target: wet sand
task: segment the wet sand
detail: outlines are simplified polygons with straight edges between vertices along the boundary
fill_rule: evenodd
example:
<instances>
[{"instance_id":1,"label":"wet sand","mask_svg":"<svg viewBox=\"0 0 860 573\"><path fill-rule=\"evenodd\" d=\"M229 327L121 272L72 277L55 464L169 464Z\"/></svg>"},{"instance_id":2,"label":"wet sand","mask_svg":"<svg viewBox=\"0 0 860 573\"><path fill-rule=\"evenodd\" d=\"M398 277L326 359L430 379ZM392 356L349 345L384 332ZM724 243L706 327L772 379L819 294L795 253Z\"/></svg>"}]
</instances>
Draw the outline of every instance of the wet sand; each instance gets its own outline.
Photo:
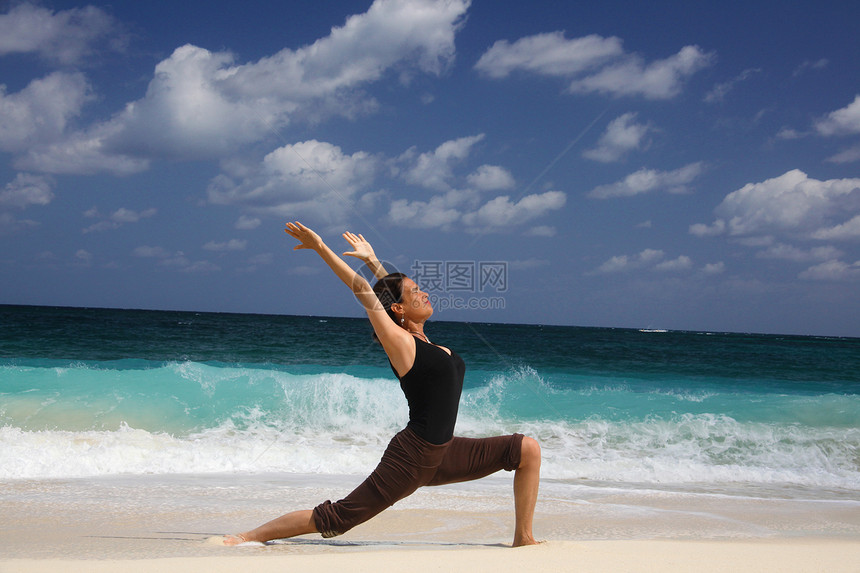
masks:
<instances>
[{"instance_id":1,"label":"wet sand","mask_svg":"<svg viewBox=\"0 0 860 573\"><path fill-rule=\"evenodd\" d=\"M594 487L544 482L535 517L535 535L547 542L535 547L510 549L513 527L510 481L503 478L421 490L371 521L338 538L325 540L316 535L281 541L264 546L224 547L218 543L221 534L245 530L292 509L309 508L323 499L338 499L357 478L346 476L302 476L273 474L250 476L137 476L87 479L0 482L0 572L155 571L280 571L297 566L310 571L495 571L815 571L860 572L860 502L844 492L825 495L758 496L633 488Z\"/></svg>"}]
</instances>

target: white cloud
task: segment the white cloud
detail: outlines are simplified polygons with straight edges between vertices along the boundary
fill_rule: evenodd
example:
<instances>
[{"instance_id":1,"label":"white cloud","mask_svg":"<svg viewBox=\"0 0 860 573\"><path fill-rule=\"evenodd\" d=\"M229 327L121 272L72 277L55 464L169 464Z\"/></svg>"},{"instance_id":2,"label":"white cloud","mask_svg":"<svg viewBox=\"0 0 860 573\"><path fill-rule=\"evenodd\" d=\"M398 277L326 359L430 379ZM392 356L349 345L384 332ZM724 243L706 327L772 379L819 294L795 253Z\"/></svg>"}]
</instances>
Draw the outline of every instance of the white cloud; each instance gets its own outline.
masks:
<instances>
[{"instance_id":1,"label":"white cloud","mask_svg":"<svg viewBox=\"0 0 860 573\"><path fill-rule=\"evenodd\" d=\"M493 78L503 78L518 70L523 70L543 75L566 77L595 67L609 60L623 55L622 42L617 37L604 38L596 34L574 39L566 39L563 32L558 31L522 38L512 44L505 40L497 41L488 51L483 54L475 66L477 70Z\"/></svg>"},{"instance_id":2,"label":"white cloud","mask_svg":"<svg viewBox=\"0 0 860 573\"><path fill-rule=\"evenodd\" d=\"M860 260L850 264L837 260L830 260L809 268L798 275L800 279L820 281L840 281L860 278Z\"/></svg>"},{"instance_id":3,"label":"white cloud","mask_svg":"<svg viewBox=\"0 0 860 573\"><path fill-rule=\"evenodd\" d=\"M13 207L22 209L32 205L47 205L55 198L52 190L55 184L50 177L34 175L27 173L18 173L14 181L7 183L5 187L0 193L0 207Z\"/></svg>"},{"instance_id":4,"label":"white cloud","mask_svg":"<svg viewBox=\"0 0 860 573\"><path fill-rule=\"evenodd\" d=\"M25 150L34 145L53 142L63 135L71 119L79 115L84 104L93 99L90 87L82 73L55 72L45 77L34 80L19 92L6 96L6 85L0 85L0 150L14 152Z\"/></svg>"},{"instance_id":5,"label":"white cloud","mask_svg":"<svg viewBox=\"0 0 860 573\"><path fill-rule=\"evenodd\" d=\"M684 193L689 191L688 185L704 171L704 163L696 162L672 171L660 171L644 168L629 175L622 180L613 184L598 186L587 194L590 198L604 199L616 197L625 197L657 191L664 191L670 193Z\"/></svg>"},{"instance_id":6,"label":"white cloud","mask_svg":"<svg viewBox=\"0 0 860 573\"><path fill-rule=\"evenodd\" d=\"M379 79L386 70L404 62L412 64L425 73L440 74L452 63L455 53L454 36L464 23L464 16L470 4L469 0L376 0L366 13L349 17L343 27L334 27L330 35L298 50L286 49L268 58L227 71L232 88L242 94L261 93L265 95L287 96L299 99L327 96L340 89Z\"/></svg>"},{"instance_id":7,"label":"white cloud","mask_svg":"<svg viewBox=\"0 0 860 573\"><path fill-rule=\"evenodd\" d=\"M790 245L780 243L771 246L767 249L759 252L755 255L759 258L787 260L796 262L821 261L825 261L833 259L837 259L843 255L842 251L832 246L818 247L807 249L803 249Z\"/></svg>"},{"instance_id":8,"label":"white cloud","mask_svg":"<svg viewBox=\"0 0 860 573\"><path fill-rule=\"evenodd\" d=\"M116 128L105 142L112 152L149 157L173 157L196 158L222 155L239 146L260 139L270 124L282 124L283 120L280 115L295 108L286 102L257 105L251 100L237 99L225 89L223 75L230 73L233 56L227 53L215 53L190 45L177 48L170 57L156 65L154 76L143 99L130 103L112 122Z\"/></svg>"},{"instance_id":9,"label":"white cloud","mask_svg":"<svg viewBox=\"0 0 860 573\"><path fill-rule=\"evenodd\" d=\"M620 63L605 67L593 75L572 81L568 89L574 93L585 93L596 92L616 96L640 96L650 99L670 99L680 93L683 81L696 72L710 65L714 60L713 55L704 53L696 46L686 46L673 56L647 64L639 56L630 56Z\"/></svg>"},{"instance_id":10,"label":"white cloud","mask_svg":"<svg viewBox=\"0 0 860 573\"><path fill-rule=\"evenodd\" d=\"M715 103L722 102L725 98L734 88L737 84L750 78L754 74L762 71L759 69L746 69L734 78L725 82L715 85L710 92L708 92L704 98L705 103Z\"/></svg>"},{"instance_id":11,"label":"white cloud","mask_svg":"<svg viewBox=\"0 0 860 573\"><path fill-rule=\"evenodd\" d=\"M475 172L468 176L467 181L473 187L480 190L499 190L510 189L515 186L515 180L509 171L502 167L489 165L481 165Z\"/></svg>"},{"instance_id":12,"label":"white cloud","mask_svg":"<svg viewBox=\"0 0 860 573\"><path fill-rule=\"evenodd\" d=\"M610 274L626 272L637 270L646 270L655 272L672 273L684 272L693 269L694 265L693 261L689 256L681 255L674 259L666 260L664 250L646 249L634 255L620 255L612 257L597 268L587 274L591 275ZM721 262L705 264L699 272L704 275L716 275L725 272L725 264Z\"/></svg>"},{"instance_id":13,"label":"white cloud","mask_svg":"<svg viewBox=\"0 0 860 573\"><path fill-rule=\"evenodd\" d=\"M0 212L0 235L13 233L26 228L38 227L40 223L29 219L17 219L10 213Z\"/></svg>"},{"instance_id":14,"label":"white cloud","mask_svg":"<svg viewBox=\"0 0 860 573\"><path fill-rule=\"evenodd\" d=\"M845 107L830 113L826 117L821 119L816 122L815 127L819 134L827 136L857 134L860 133L860 95L857 95L852 103Z\"/></svg>"},{"instance_id":15,"label":"white cloud","mask_svg":"<svg viewBox=\"0 0 860 573\"><path fill-rule=\"evenodd\" d=\"M435 228L450 229L456 224L468 232L478 232L485 233L498 232L511 227L520 225L563 207L566 201L566 195L558 191L550 191L540 194L528 195L517 201L513 201L507 196L498 196L478 206L476 194L466 191L452 191L432 197L427 201L411 201L400 199L393 201L389 210L389 219L396 225L423 228ZM550 227L544 227L543 232L550 232Z\"/></svg>"},{"instance_id":16,"label":"white cloud","mask_svg":"<svg viewBox=\"0 0 860 573\"><path fill-rule=\"evenodd\" d=\"M687 270L693 267L693 263L690 257L682 255L677 258L672 260L660 262L654 266L654 270L660 271L673 272Z\"/></svg>"},{"instance_id":17,"label":"white cloud","mask_svg":"<svg viewBox=\"0 0 860 573\"><path fill-rule=\"evenodd\" d=\"M812 238L822 240L841 240L852 239L860 237L860 213L851 219L843 223L827 228L822 228L811 234Z\"/></svg>"},{"instance_id":18,"label":"white cloud","mask_svg":"<svg viewBox=\"0 0 860 573\"><path fill-rule=\"evenodd\" d=\"M794 140L804 138L810 134L801 132L800 132L792 128L784 127L774 136L778 139L787 140Z\"/></svg>"},{"instance_id":19,"label":"white cloud","mask_svg":"<svg viewBox=\"0 0 860 573\"><path fill-rule=\"evenodd\" d=\"M159 264L163 266L181 269L189 267L192 263L181 251L179 251L161 260Z\"/></svg>"},{"instance_id":20,"label":"white cloud","mask_svg":"<svg viewBox=\"0 0 860 573\"><path fill-rule=\"evenodd\" d=\"M379 204L388 200L390 194L387 190L382 189L365 193L364 193L357 199L356 204L357 209L363 212L369 212L374 211Z\"/></svg>"},{"instance_id":21,"label":"white cloud","mask_svg":"<svg viewBox=\"0 0 860 573\"><path fill-rule=\"evenodd\" d=\"M484 133L472 136L446 141L431 152L422 153L416 157L414 149L409 150L398 158L398 163L406 165L402 168L401 175L404 180L414 185L437 190L446 190L450 188L450 181L453 175L452 168L455 163L468 157L474 145L484 139Z\"/></svg>"},{"instance_id":22,"label":"white cloud","mask_svg":"<svg viewBox=\"0 0 860 573\"><path fill-rule=\"evenodd\" d=\"M825 68L829 65L829 59L823 58L816 61L807 60L803 62L797 67L793 73L793 77L797 77L805 73L810 70L817 70Z\"/></svg>"},{"instance_id":23,"label":"white cloud","mask_svg":"<svg viewBox=\"0 0 860 573\"><path fill-rule=\"evenodd\" d=\"M240 221L243 226L257 226L261 222L253 215L271 215L285 217L308 215L319 218L329 224L339 224L357 210L364 212L375 209L381 197L389 197L391 193L381 190L367 191L385 164L391 167L390 175L420 187L443 191L440 195L418 200L393 198L388 207L388 216L395 224L415 226L421 228L445 228L479 208L479 191L506 189L514 186L514 177L502 166L483 165L464 178L470 186L458 189L452 185L458 179L454 168L468 158L474 145L483 140L484 134L446 141L430 152L419 153L413 148L392 160L360 151L349 155L336 146L329 143L312 140L282 147L267 155L260 164L238 160L222 161L222 174L212 180L207 191L210 203L238 205L247 212ZM538 210L531 195L514 208L525 217ZM484 214L474 213L473 218L477 222ZM484 213L488 212L497 203L486 207Z\"/></svg>"},{"instance_id":24,"label":"white cloud","mask_svg":"<svg viewBox=\"0 0 860 573\"><path fill-rule=\"evenodd\" d=\"M233 226L239 230L252 230L258 228L263 222L258 218L245 215L241 215Z\"/></svg>"},{"instance_id":25,"label":"white cloud","mask_svg":"<svg viewBox=\"0 0 860 573\"><path fill-rule=\"evenodd\" d=\"M98 7L89 6L56 12L38 6L30 2L14 5L7 13L0 15L0 56L16 53L35 53L44 59L64 65L80 63L93 53L93 45L102 40L108 40L108 46L117 49L122 49L125 43L117 24L112 17Z\"/></svg>"},{"instance_id":26,"label":"white cloud","mask_svg":"<svg viewBox=\"0 0 860 573\"><path fill-rule=\"evenodd\" d=\"M612 257L590 274L605 274L621 272L655 265L663 259L665 254L662 250L646 249L635 255L621 255Z\"/></svg>"},{"instance_id":27,"label":"white cloud","mask_svg":"<svg viewBox=\"0 0 860 573\"><path fill-rule=\"evenodd\" d=\"M521 38L512 44L505 40L498 41L481 57L475 67L480 72L491 78L504 78L519 70L541 75L571 79L569 90L574 93L600 92L616 96L641 96L651 99L665 99L673 97L680 92L682 82L695 72L711 64L714 59L713 55L704 53L696 46L686 46L673 56L646 64L640 56L624 53L620 38L591 35L570 40L565 38L563 32L552 32Z\"/></svg>"},{"instance_id":28,"label":"white cloud","mask_svg":"<svg viewBox=\"0 0 860 573\"><path fill-rule=\"evenodd\" d=\"M558 191L549 191L544 193L528 195L517 201L511 201L508 196L499 196L487 202L476 211L464 215L462 221L471 231L490 232L498 230L514 225L518 225L541 216L551 211L560 209L566 202L566 195Z\"/></svg>"},{"instance_id":29,"label":"white cloud","mask_svg":"<svg viewBox=\"0 0 860 573\"><path fill-rule=\"evenodd\" d=\"M777 135L777 139L798 139L816 133L821 136L827 137L840 136L848 136L860 134L860 95L856 95L854 101L845 107L832 112L814 122L813 131L809 132L799 132L790 128L783 128ZM840 164L860 161L860 144L855 144L850 147L841 151L830 157L825 161Z\"/></svg>"},{"instance_id":30,"label":"white cloud","mask_svg":"<svg viewBox=\"0 0 860 573\"><path fill-rule=\"evenodd\" d=\"M709 225L699 223L690 225L689 232L694 235L700 237L717 236L723 234L725 231L726 226L725 221L720 219Z\"/></svg>"},{"instance_id":31,"label":"white cloud","mask_svg":"<svg viewBox=\"0 0 860 573\"><path fill-rule=\"evenodd\" d=\"M208 195L210 203L238 205L256 212L291 217L311 213L329 222L339 221L354 208L354 195L371 183L378 168L378 161L365 152L357 152L351 155L345 154L340 147L324 142L310 140L281 147L268 154L260 164L233 163L224 167L228 172L218 176L209 184Z\"/></svg>"},{"instance_id":32,"label":"white cloud","mask_svg":"<svg viewBox=\"0 0 860 573\"><path fill-rule=\"evenodd\" d=\"M707 230L726 230L732 236L785 234L831 240L854 236L854 218L860 210L860 179L836 179L821 181L810 178L802 171L792 170L778 177L759 183L751 183L727 195L715 210L719 218L709 227L702 224L693 225L690 230L694 234L708 234Z\"/></svg>"},{"instance_id":33,"label":"white cloud","mask_svg":"<svg viewBox=\"0 0 860 573\"><path fill-rule=\"evenodd\" d=\"M418 228L437 228L449 230L456 226L468 232L497 232L509 227L521 225L562 207L566 201L566 194L556 191L529 195L513 201L506 194L483 201L480 192L509 189L516 185L512 174L502 166L483 164L464 178L455 174L455 167L469 157L475 145L485 139L483 134L446 141L431 152L418 153L414 147L391 162L391 174L419 187L441 191L441 193L422 199L395 198L389 203L388 218L393 224ZM556 232L550 227L539 227L532 230L534 235L550 236ZM465 187L457 186L465 182Z\"/></svg>"},{"instance_id":34,"label":"white cloud","mask_svg":"<svg viewBox=\"0 0 860 573\"><path fill-rule=\"evenodd\" d=\"M124 208L120 208L107 217L102 217L96 208L92 208L83 215L89 218L101 218L102 220L84 229L83 232L86 233L118 229L125 224L130 223L137 223L142 219L152 217L157 213L157 209L153 208L147 209L140 212Z\"/></svg>"},{"instance_id":35,"label":"white cloud","mask_svg":"<svg viewBox=\"0 0 860 573\"><path fill-rule=\"evenodd\" d=\"M827 159L828 162L837 163L848 163L860 161L860 143L850 148L846 149Z\"/></svg>"},{"instance_id":36,"label":"white cloud","mask_svg":"<svg viewBox=\"0 0 860 573\"><path fill-rule=\"evenodd\" d=\"M404 199L396 199L390 204L388 216L392 223L401 226L408 226L420 228L436 228L449 229L451 225L460 220L465 206L471 204L474 198L469 192L450 191L444 194L435 196L426 201L411 201Z\"/></svg>"},{"instance_id":37,"label":"white cloud","mask_svg":"<svg viewBox=\"0 0 860 573\"><path fill-rule=\"evenodd\" d=\"M216 272L221 270L220 267L208 261L192 261L181 251L171 252L161 247L145 246L141 246L134 249L133 253L136 257L158 259L158 266L175 269L181 272L189 273L206 272Z\"/></svg>"},{"instance_id":38,"label":"white cloud","mask_svg":"<svg viewBox=\"0 0 860 573\"><path fill-rule=\"evenodd\" d=\"M613 120L601 136L596 147L585 151L582 156L590 159L606 163L618 161L629 152L641 149L648 145L644 138L652 129L648 124L635 123L636 113L626 113Z\"/></svg>"},{"instance_id":39,"label":"white cloud","mask_svg":"<svg viewBox=\"0 0 860 573\"><path fill-rule=\"evenodd\" d=\"M248 241L246 240L232 239L228 241L222 242L210 241L203 246L203 249L218 252L226 252L241 251L246 249Z\"/></svg>"},{"instance_id":40,"label":"white cloud","mask_svg":"<svg viewBox=\"0 0 860 573\"><path fill-rule=\"evenodd\" d=\"M106 142L121 126L117 124L108 123L97 125L85 131L76 132L53 143L33 147L13 162L18 169L26 169L58 174L76 174L80 175L107 172L119 175L127 175L137 173L149 168L149 160L134 157L112 151Z\"/></svg>"},{"instance_id":41,"label":"white cloud","mask_svg":"<svg viewBox=\"0 0 860 573\"><path fill-rule=\"evenodd\" d=\"M392 69L405 74L412 70L438 75L446 70L454 58L454 35L462 26L468 0L437 2L430 0L377 0L366 13L348 18L345 24L312 44L296 49L286 49L256 62L236 65L233 53L211 51L191 45L178 47L170 57L158 64L144 98L130 103L111 119L26 154L21 164L56 173L88 173L96 171L127 173L146 168L151 158L191 159L221 157L244 145L269 138L296 119L315 121L333 114L352 116L375 109L377 103L367 99L360 87L378 80Z\"/></svg>"},{"instance_id":42,"label":"white cloud","mask_svg":"<svg viewBox=\"0 0 860 573\"><path fill-rule=\"evenodd\" d=\"M83 265L88 266L93 262L94 256L91 252L81 249L75 252L75 259Z\"/></svg>"},{"instance_id":43,"label":"white cloud","mask_svg":"<svg viewBox=\"0 0 860 573\"><path fill-rule=\"evenodd\" d=\"M154 216L157 212L156 208L151 208L139 212L124 208L120 208L111 215L111 220L121 223L130 223L137 222L143 218L148 218Z\"/></svg>"},{"instance_id":44,"label":"white cloud","mask_svg":"<svg viewBox=\"0 0 860 573\"><path fill-rule=\"evenodd\" d=\"M282 186L287 185L291 187L290 193L299 198L312 197L333 190L345 196L351 196L371 180L377 167L377 161L366 152L359 151L350 155L344 154L340 147L324 142L311 140L284 146L268 154L263 161L263 169L268 176ZM280 190L276 190L276 196L281 196Z\"/></svg>"}]
</instances>

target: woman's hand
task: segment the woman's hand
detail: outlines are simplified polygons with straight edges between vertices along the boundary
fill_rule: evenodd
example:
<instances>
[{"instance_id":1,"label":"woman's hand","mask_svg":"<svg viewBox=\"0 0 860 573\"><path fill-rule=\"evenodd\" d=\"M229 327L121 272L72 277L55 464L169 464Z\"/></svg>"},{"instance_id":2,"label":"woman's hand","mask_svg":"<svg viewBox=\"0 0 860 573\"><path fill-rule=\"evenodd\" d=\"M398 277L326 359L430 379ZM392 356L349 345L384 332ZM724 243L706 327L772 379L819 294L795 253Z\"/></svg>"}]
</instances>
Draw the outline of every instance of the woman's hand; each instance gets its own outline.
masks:
<instances>
[{"instance_id":1,"label":"woman's hand","mask_svg":"<svg viewBox=\"0 0 860 573\"><path fill-rule=\"evenodd\" d=\"M376 256L373 249L368 241L360 234L357 235L350 232L344 232L343 236L354 250L351 252L345 252L343 256L351 256L362 260L372 272L376 278L382 278L388 274L388 272Z\"/></svg>"},{"instance_id":2,"label":"woman's hand","mask_svg":"<svg viewBox=\"0 0 860 573\"><path fill-rule=\"evenodd\" d=\"M294 238L300 241L300 244L295 246L293 250L310 249L318 251L324 246L322 239L311 229L297 221L286 223L285 232Z\"/></svg>"},{"instance_id":3,"label":"woman's hand","mask_svg":"<svg viewBox=\"0 0 860 573\"><path fill-rule=\"evenodd\" d=\"M374 251L369 242L360 234L357 235L350 232L344 232L343 236L353 249L353 252L345 252L343 256L351 256L359 259L365 262L376 259Z\"/></svg>"}]
</instances>

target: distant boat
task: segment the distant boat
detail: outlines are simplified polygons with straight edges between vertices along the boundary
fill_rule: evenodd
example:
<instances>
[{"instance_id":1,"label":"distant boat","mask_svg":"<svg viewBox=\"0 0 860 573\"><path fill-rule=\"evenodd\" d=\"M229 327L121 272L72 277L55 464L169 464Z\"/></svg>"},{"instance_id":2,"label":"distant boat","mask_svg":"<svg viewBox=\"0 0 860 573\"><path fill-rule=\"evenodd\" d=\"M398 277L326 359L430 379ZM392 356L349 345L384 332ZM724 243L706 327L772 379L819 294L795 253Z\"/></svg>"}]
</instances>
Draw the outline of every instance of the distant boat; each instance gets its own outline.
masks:
<instances>
[{"instance_id":1,"label":"distant boat","mask_svg":"<svg viewBox=\"0 0 860 573\"><path fill-rule=\"evenodd\" d=\"M639 332L648 333L665 333L669 331L665 329L664 329L639 329Z\"/></svg>"}]
</instances>

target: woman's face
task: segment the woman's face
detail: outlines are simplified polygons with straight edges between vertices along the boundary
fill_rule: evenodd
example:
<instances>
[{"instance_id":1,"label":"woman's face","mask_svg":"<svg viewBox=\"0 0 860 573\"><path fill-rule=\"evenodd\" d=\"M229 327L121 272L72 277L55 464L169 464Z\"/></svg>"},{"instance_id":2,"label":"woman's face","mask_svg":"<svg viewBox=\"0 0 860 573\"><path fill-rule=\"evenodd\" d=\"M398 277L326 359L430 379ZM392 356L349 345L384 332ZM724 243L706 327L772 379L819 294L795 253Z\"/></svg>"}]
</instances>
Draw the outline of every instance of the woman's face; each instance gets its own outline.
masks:
<instances>
[{"instance_id":1,"label":"woman's face","mask_svg":"<svg viewBox=\"0 0 860 573\"><path fill-rule=\"evenodd\" d=\"M417 322L422 322L431 316L433 311L428 294L422 291L419 287L412 279L404 278L402 281L402 297L401 304L407 319Z\"/></svg>"}]
</instances>

